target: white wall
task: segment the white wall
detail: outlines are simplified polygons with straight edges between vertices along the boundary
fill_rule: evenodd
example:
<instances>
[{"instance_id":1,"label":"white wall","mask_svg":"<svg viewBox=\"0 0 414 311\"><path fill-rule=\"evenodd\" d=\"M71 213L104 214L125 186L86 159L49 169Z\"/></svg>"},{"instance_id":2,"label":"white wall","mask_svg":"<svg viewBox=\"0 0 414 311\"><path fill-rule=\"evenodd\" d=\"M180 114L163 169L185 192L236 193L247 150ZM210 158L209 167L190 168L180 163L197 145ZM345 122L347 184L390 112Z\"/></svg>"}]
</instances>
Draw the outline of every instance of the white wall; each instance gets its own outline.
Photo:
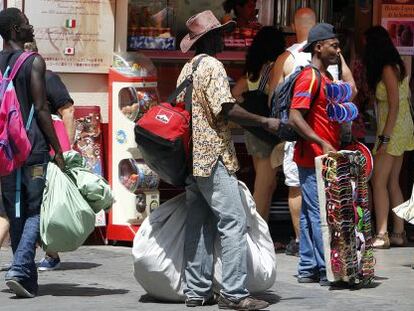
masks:
<instances>
[{"instance_id":1,"label":"white wall","mask_svg":"<svg viewBox=\"0 0 414 311\"><path fill-rule=\"evenodd\" d=\"M107 123L108 121L108 75L104 74L90 74L84 73L80 74L76 73L59 73L60 76L67 87L76 105L97 105L101 107L102 122ZM115 42L114 51L120 52L122 51L126 51L127 41L127 27L128 5L128 0L116 0L115 21Z\"/></svg>"},{"instance_id":2,"label":"white wall","mask_svg":"<svg viewBox=\"0 0 414 311\"><path fill-rule=\"evenodd\" d=\"M97 74L75 73L72 74L68 73L58 73L67 88L76 105L97 105L101 107L102 122L107 123L108 121L108 74Z\"/></svg>"}]
</instances>

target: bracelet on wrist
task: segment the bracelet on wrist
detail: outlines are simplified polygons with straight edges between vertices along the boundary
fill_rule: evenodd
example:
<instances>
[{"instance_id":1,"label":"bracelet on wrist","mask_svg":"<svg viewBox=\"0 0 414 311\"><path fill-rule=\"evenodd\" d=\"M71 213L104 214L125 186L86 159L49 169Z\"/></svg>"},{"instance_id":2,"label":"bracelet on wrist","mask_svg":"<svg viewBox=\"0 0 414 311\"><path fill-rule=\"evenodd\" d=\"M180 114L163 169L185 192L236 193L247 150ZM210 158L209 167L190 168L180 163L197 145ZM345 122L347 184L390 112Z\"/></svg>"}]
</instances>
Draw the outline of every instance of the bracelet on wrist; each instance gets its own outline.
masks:
<instances>
[{"instance_id":1,"label":"bracelet on wrist","mask_svg":"<svg viewBox=\"0 0 414 311\"><path fill-rule=\"evenodd\" d=\"M380 143L385 144L389 143L391 138L390 136L384 135L379 135L378 138Z\"/></svg>"}]
</instances>

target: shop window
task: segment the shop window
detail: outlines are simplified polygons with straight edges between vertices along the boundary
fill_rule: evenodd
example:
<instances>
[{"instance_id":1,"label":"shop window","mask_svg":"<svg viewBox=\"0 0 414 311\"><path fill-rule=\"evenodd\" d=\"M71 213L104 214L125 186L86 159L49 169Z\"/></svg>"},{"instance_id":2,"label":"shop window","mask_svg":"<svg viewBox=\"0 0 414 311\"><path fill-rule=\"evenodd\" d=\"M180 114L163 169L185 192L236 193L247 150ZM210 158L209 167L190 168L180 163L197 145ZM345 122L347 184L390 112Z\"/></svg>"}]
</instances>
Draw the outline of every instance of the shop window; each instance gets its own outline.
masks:
<instances>
[{"instance_id":1,"label":"shop window","mask_svg":"<svg viewBox=\"0 0 414 311\"><path fill-rule=\"evenodd\" d=\"M128 0L128 51L133 51L146 49L169 50L174 50L179 48L179 43L187 32L185 25L187 19L193 15L205 10L211 10L222 23L226 17L226 13L223 8L223 0ZM252 27L238 27L233 36L228 37L226 46L231 48L236 47L245 47L249 45L258 29L257 25L273 25L274 0L248 0L255 4L256 11L256 15L253 21L258 22ZM233 10L226 18L236 18Z\"/></svg>"},{"instance_id":2,"label":"shop window","mask_svg":"<svg viewBox=\"0 0 414 311\"><path fill-rule=\"evenodd\" d=\"M174 33L175 17L175 0L129 0L128 5L128 46L127 51L133 51L143 49L175 50L176 40Z\"/></svg>"}]
</instances>

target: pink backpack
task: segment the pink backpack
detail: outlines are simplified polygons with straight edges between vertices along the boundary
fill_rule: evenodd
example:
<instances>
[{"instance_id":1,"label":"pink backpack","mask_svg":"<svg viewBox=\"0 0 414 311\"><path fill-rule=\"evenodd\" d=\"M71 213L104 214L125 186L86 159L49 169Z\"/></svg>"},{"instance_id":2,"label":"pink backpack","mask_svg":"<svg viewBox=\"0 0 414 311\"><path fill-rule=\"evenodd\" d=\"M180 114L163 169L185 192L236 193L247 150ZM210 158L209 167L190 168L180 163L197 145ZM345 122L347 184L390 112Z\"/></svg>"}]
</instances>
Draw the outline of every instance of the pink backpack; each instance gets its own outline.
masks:
<instances>
[{"instance_id":1,"label":"pink backpack","mask_svg":"<svg viewBox=\"0 0 414 311\"><path fill-rule=\"evenodd\" d=\"M7 176L15 170L23 165L27 159L31 151L31 144L28 138L27 133L33 118L34 108L32 105L26 127L24 124L17 95L13 84L13 80L21 66L25 62L27 58L36 53L30 52L23 52L18 58L9 75L10 68L8 66L3 76L0 71L0 164L0 176Z\"/></svg>"}]
</instances>

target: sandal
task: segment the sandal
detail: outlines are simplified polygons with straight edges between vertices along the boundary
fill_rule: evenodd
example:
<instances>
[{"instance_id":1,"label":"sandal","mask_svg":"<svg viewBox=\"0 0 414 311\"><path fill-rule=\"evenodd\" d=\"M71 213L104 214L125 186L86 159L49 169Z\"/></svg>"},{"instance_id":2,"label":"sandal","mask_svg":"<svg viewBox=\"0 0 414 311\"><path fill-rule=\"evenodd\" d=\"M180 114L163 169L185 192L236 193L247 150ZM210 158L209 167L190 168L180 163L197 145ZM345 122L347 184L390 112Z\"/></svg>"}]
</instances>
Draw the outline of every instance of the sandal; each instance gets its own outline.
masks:
<instances>
[{"instance_id":1,"label":"sandal","mask_svg":"<svg viewBox=\"0 0 414 311\"><path fill-rule=\"evenodd\" d=\"M386 233L376 235L376 236L372 244L373 248L380 249L389 249L390 247L390 241L388 236L388 232L384 232Z\"/></svg>"},{"instance_id":2,"label":"sandal","mask_svg":"<svg viewBox=\"0 0 414 311\"><path fill-rule=\"evenodd\" d=\"M402 247L407 246L408 242L406 232L404 231L400 233L391 233L389 238L390 244L391 246L395 246Z\"/></svg>"}]
</instances>

